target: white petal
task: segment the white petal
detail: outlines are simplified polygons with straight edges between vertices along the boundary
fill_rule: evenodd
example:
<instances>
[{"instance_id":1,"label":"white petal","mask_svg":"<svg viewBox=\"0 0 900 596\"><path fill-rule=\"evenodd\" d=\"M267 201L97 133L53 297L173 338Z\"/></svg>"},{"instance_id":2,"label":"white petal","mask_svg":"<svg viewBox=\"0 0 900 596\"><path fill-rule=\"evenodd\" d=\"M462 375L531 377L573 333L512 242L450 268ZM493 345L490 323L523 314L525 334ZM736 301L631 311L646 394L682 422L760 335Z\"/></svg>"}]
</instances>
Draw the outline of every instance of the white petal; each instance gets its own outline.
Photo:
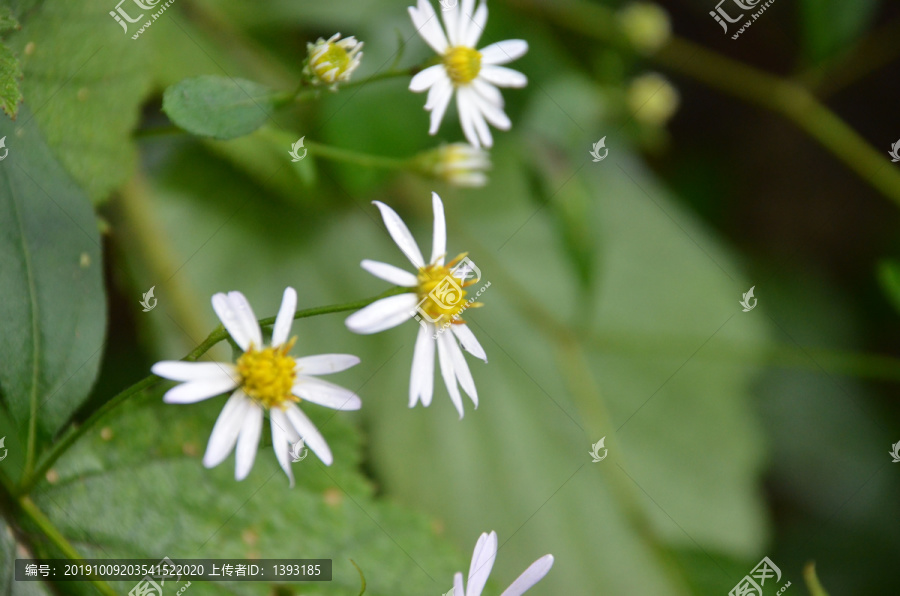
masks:
<instances>
[{"instance_id":1,"label":"white petal","mask_svg":"<svg viewBox=\"0 0 900 596\"><path fill-rule=\"evenodd\" d=\"M409 12L413 22L414 26L421 37L439 54L443 54L448 47L448 42L435 12L430 3L426 0L419 0L417 8L409 7Z\"/></svg>"},{"instance_id":2,"label":"white petal","mask_svg":"<svg viewBox=\"0 0 900 596\"><path fill-rule=\"evenodd\" d=\"M244 329L242 319L233 311L227 294L221 293L214 294L211 300L213 308L220 320L235 342L242 350L246 351L249 347L251 340L250 332Z\"/></svg>"},{"instance_id":3,"label":"white petal","mask_svg":"<svg viewBox=\"0 0 900 596\"><path fill-rule=\"evenodd\" d=\"M463 577L462 573L458 572L454 576L454 583L453 594L455 595L466 596L464 591L463 584Z\"/></svg>"},{"instance_id":4,"label":"white petal","mask_svg":"<svg viewBox=\"0 0 900 596\"><path fill-rule=\"evenodd\" d=\"M458 45L458 40L457 31L459 19L459 5L457 1L451 9L442 9L442 17L450 47Z\"/></svg>"},{"instance_id":5,"label":"white petal","mask_svg":"<svg viewBox=\"0 0 900 596\"><path fill-rule=\"evenodd\" d=\"M425 109L431 109L429 130L429 134L433 135L437 133L443 117L453 96L453 86L449 78L445 77L437 82L429 93L429 99Z\"/></svg>"},{"instance_id":6,"label":"white petal","mask_svg":"<svg viewBox=\"0 0 900 596\"><path fill-rule=\"evenodd\" d=\"M519 72L502 66L484 65L479 72L479 76L489 82L500 87L523 87L527 85L527 77Z\"/></svg>"},{"instance_id":7,"label":"white petal","mask_svg":"<svg viewBox=\"0 0 900 596\"><path fill-rule=\"evenodd\" d=\"M431 261L433 263L443 264L446 253L446 224L443 204L441 199L436 192L432 192L434 220L433 235L433 247Z\"/></svg>"},{"instance_id":8,"label":"white petal","mask_svg":"<svg viewBox=\"0 0 900 596\"><path fill-rule=\"evenodd\" d=\"M461 93L457 95L457 107L461 126L466 137L470 144L477 148L481 147L480 141L475 129L473 121L474 113L476 109L471 100Z\"/></svg>"},{"instance_id":9,"label":"white petal","mask_svg":"<svg viewBox=\"0 0 900 596\"><path fill-rule=\"evenodd\" d=\"M418 285L418 281L416 275L392 265L381 262L369 260L362 260L361 267L370 273L383 280L398 286L405 287L414 287Z\"/></svg>"},{"instance_id":10,"label":"white petal","mask_svg":"<svg viewBox=\"0 0 900 596\"><path fill-rule=\"evenodd\" d=\"M501 109L505 105L503 97L498 88L485 80L480 78L476 78L469 84L477 93L481 97Z\"/></svg>"},{"instance_id":11,"label":"white petal","mask_svg":"<svg viewBox=\"0 0 900 596\"><path fill-rule=\"evenodd\" d=\"M294 478L291 467L290 446L300 438L293 436L297 433L290 424L285 415L281 410L277 408L270 409L270 414L273 448L278 462L289 478L290 486L294 487Z\"/></svg>"},{"instance_id":12,"label":"white petal","mask_svg":"<svg viewBox=\"0 0 900 596\"><path fill-rule=\"evenodd\" d=\"M501 130L509 130L511 127L511 123L508 117L503 110L492 102L483 97L473 88L464 90L469 93L473 102L479 111L492 125ZM464 91L461 88L460 92Z\"/></svg>"},{"instance_id":13,"label":"white petal","mask_svg":"<svg viewBox=\"0 0 900 596\"><path fill-rule=\"evenodd\" d=\"M480 50L481 56L481 63L484 65L501 65L515 60L527 53L528 49L527 41L515 39L498 42L490 45Z\"/></svg>"},{"instance_id":14,"label":"white petal","mask_svg":"<svg viewBox=\"0 0 900 596\"><path fill-rule=\"evenodd\" d=\"M363 334L373 334L396 326L413 317L419 300L415 293L405 293L387 298L380 299L349 316L345 321L346 326L353 332Z\"/></svg>"},{"instance_id":15,"label":"white petal","mask_svg":"<svg viewBox=\"0 0 900 596\"><path fill-rule=\"evenodd\" d=\"M291 391L299 397L310 402L334 409L346 411L359 410L362 404L360 398L352 391L332 383L319 379L300 376Z\"/></svg>"},{"instance_id":16,"label":"white petal","mask_svg":"<svg viewBox=\"0 0 900 596\"><path fill-rule=\"evenodd\" d=\"M421 92L433 86L440 78L445 76L445 67L441 64L437 64L424 69L415 75L410 82L409 89L414 92Z\"/></svg>"},{"instance_id":17,"label":"white petal","mask_svg":"<svg viewBox=\"0 0 900 596\"><path fill-rule=\"evenodd\" d=\"M410 381L410 398L409 407L414 407L420 398L425 407L430 405L433 394L433 386L435 341L432 337L434 330L433 325L422 325L419 330L415 344Z\"/></svg>"},{"instance_id":18,"label":"white petal","mask_svg":"<svg viewBox=\"0 0 900 596\"><path fill-rule=\"evenodd\" d=\"M331 465L333 462L333 456L325 440L308 417L295 405L289 404L285 412L291 424L305 443L319 458L326 465Z\"/></svg>"},{"instance_id":19,"label":"white petal","mask_svg":"<svg viewBox=\"0 0 900 596\"><path fill-rule=\"evenodd\" d=\"M390 235L397 245L415 267L420 268L424 266L424 260L420 251L408 228L397 213L390 207L379 201L372 201L380 210L382 217Z\"/></svg>"},{"instance_id":20,"label":"white petal","mask_svg":"<svg viewBox=\"0 0 900 596\"><path fill-rule=\"evenodd\" d=\"M516 579L511 586L500 595L502 596L520 596L544 577L552 567L554 560L552 555L548 554L534 562L531 566Z\"/></svg>"},{"instance_id":21,"label":"white petal","mask_svg":"<svg viewBox=\"0 0 900 596\"><path fill-rule=\"evenodd\" d=\"M461 0L458 6L459 13L457 19L456 40L455 38L453 46L464 45L463 42L467 35L468 28L472 23L472 19L474 12L475 0Z\"/></svg>"},{"instance_id":22,"label":"white petal","mask_svg":"<svg viewBox=\"0 0 900 596\"><path fill-rule=\"evenodd\" d=\"M180 381L193 381L214 379L226 376L234 379L235 369L231 363L205 362L162 361L151 366L151 371L158 376L171 380Z\"/></svg>"},{"instance_id":23,"label":"white petal","mask_svg":"<svg viewBox=\"0 0 900 596\"><path fill-rule=\"evenodd\" d=\"M241 430L244 417L248 409L254 405L242 390L237 390L229 399L218 417L211 434L203 460L204 466L208 468L215 467L226 458L234 446Z\"/></svg>"},{"instance_id":24,"label":"white petal","mask_svg":"<svg viewBox=\"0 0 900 596\"><path fill-rule=\"evenodd\" d=\"M273 328L272 341L272 346L279 346L288 340L296 309L297 297L296 291L291 287L287 287L284 292L282 302Z\"/></svg>"},{"instance_id":25,"label":"white petal","mask_svg":"<svg viewBox=\"0 0 900 596\"><path fill-rule=\"evenodd\" d=\"M471 21L467 24L465 36L460 45L462 45L474 48L477 44L484 30L488 16L488 12L486 2L482 0L474 14Z\"/></svg>"},{"instance_id":26,"label":"white petal","mask_svg":"<svg viewBox=\"0 0 900 596\"><path fill-rule=\"evenodd\" d=\"M470 371L461 350L450 332L446 331L438 337L438 342L444 341L446 345L446 351L451 357L455 374L465 392L469 395L476 408L478 405L478 400L477 391Z\"/></svg>"},{"instance_id":27,"label":"white petal","mask_svg":"<svg viewBox=\"0 0 900 596\"><path fill-rule=\"evenodd\" d=\"M455 324L451 326L451 330L460 342L463 348L474 356L487 363L486 353L469 327L465 324Z\"/></svg>"},{"instance_id":28,"label":"white petal","mask_svg":"<svg viewBox=\"0 0 900 596\"><path fill-rule=\"evenodd\" d=\"M165 403L178 404L182 404L195 403L230 391L236 388L238 385L237 381L229 375L221 375L223 376L182 383L176 386L166 392L163 398Z\"/></svg>"},{"instance_id":29,"label":"white petal","mask_svg":"<svg viewBox=\"0 0 900 596\"><path fill-rule=\"evenodd\" d=\"M489 149L492 145L492 137L479 105L477 93L471 87L460 87L457 92L457 102L461 105L465 104L468 112L471 123L481 143Z\"/></svg>"},{"instance_id":30,"label":"white petal","mask_svg":"<svg viewBox=\"0 0 900 596\"><path fill-rule=\"evenodd\" d=\"M257 404L253 402L246 412L236 446L236 461L235 478L239 481L245 479L252 468L257 450L262 429L263 409Z\"/></svg>"},{"instance_id":31,"label":"white petal","mask_svg":"<svg viewBox=\"0 0 900 596\"><path fill-rule=\"evenodd\" d=\"M482 533L477 542L473 555L467 580L467 596L474 594L481 594L489 576L496 557L497 549L497 535L493 530L490 534Z\"/></svg>"},{"instance_id":32,"label":"white petal","mask_svg":"<svg viewBox=\"0 0 900 596\"><path fill-rule=\"evenodd\" d=\"M212 296L212 305L217 315L236 343L246 352L251 343L257 347L262 345L261 331L251 308L245 297L239 292L234 291L227 294L219 293Z\"/></svg>"},{"instance_id":33,"label":"white petal","mask_svg":"<svg viewBox=\"0 0 900 596\"><path fill-rule=\"evenodd\" d=\"M252 343L257 347L261 347L263 343L261 330L256 317L249 302L241 292L237 291L232 291L228 293L228 297L232 310L239 319Z\"/></svg>"},{"instance_id":34,"label":"white petal","mask_svg":"<svg viewBox=\"0 0 900 596\"><path fill-rule=\"evenodd\" d=\"M444 381L452 402L459 413L461 420L463 417L463 405L457 384L456 375L453 366L453 359L447 349L446 341L442 341L440 334L437 341L438 358L442 375Z\"/></svg>"},{"instance_id":35,"label":"white petal","mask_svg":"<svg viewBox=\"0 0 900 596\"><path fill-rule=\"evenodd\" d=\"M305 375L315 375L330 374L346 370L358 364L360 360L357 356L346 354L321 354L319 355L308 356L295 359L295 370L298 374Z\"/></svg>"}]
</instances>

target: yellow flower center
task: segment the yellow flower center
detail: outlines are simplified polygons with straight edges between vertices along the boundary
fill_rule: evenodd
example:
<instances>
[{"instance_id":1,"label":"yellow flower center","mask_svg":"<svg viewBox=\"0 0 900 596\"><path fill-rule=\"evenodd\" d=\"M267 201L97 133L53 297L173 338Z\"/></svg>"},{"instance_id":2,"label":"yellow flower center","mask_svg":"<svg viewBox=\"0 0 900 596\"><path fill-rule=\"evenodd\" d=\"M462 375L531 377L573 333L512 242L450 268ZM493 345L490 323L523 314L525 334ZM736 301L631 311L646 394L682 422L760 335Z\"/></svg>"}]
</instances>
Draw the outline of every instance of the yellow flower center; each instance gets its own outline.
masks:
<instances>
[{"instance_id":1,"label":"yellow flower center","mask_svg":"<svg viewBox=\"0 0 900 596\"><path fill-rule=\"evenodd\" d=\"M313 70L318 77L329 82L334 82L338 76L346 71L350 63L350 57L344 48L333 43L328 43L325 51L311 60L310 64ZM331 70L337 68L337 72L327 75Z\"/></svg>"},{"instance_id":2,"label":"yellow flower center","mask_svg":"<svg viewBox=\"0 0 900 596\"><path fill-rule=\"evenodd\" d=\"M481 68L481 53L472 48L461 46L457 46L449 49L445 54L443 58L443 62L447 73L451 80L455 85L460 85L469 83L477 77Z\"/></svg>"},{"instance_id":3,"label":"yellow flower center","mask_svg":"<svg viewBox=\"0 0 900 596\"><path fill-rule=\"evenodd\" d=\"M278 407L284 409L286 402L300 400L290 392L296 378L295 367L295 360L286 354L292 347L296 338L292 339L278 347L268 347L262 350L255 349L252 345L237 361L237 368L241 378L241 388L247 395L266 408Z\"/></svg>"},{"instance_id":4,"label":"yellow flower center","mask_svg":"<svg viewBox=\"0 0 900 596\"><path fill-rule=\"evenodd\" d=\"M466 308L481 306L481 303L469 303L465 300L466 292L464 288L474 284L475 280L464 281L454 276L453 268L467 255L463 253L446 265L431 264L420 268L417 275L419 284L417 290L419 301L418 308L426 314L432 322L438 325L442 325L448 322L462 322L462 319L452 319Z\"/></svg>"}]
</instances>

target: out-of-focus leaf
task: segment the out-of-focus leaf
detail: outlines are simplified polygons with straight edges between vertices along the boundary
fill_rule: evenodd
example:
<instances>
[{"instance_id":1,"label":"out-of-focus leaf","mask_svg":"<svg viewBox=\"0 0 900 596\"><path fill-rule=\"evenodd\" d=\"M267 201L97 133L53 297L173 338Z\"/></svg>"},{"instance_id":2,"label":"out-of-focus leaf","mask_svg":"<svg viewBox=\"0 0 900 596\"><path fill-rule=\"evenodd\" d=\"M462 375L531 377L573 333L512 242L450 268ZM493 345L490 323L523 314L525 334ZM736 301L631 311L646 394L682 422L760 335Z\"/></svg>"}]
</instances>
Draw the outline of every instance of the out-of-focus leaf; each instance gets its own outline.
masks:
<instances>
[{"instance_id":1,"label":"out-of-focus leaf","mask_svg":"<svg viewBox=\"0 0 900 596\"><path fill-rule=\"evenodd\" d=\"M334 454L335 464L326 468L312 453L292 466L298 484L292 489L277 462L265 430L252 472L244 482L235 482L233 454L216 469L206 470L201 461L211 429L226 400L224 396L189 406L163 404L160 391L120 408L113 419L94 429L54 468L59 480L39 486L35 501L85 557L188 558L332 558L333 581L326 584L292 584L298 593L320 588L322 594L357 594L361 582L350 557L365 569L370 595L439 593L428 573L440 572L442 577L452 573L452 550L436 536L427 519L388 502L374 499L371 485L356 471L359 464L359 433L346 421L347 414L312 405L301 405L326 438ZM189 592L199 595L271 595L272 580L257 582L193 582ZM112 582L118 593L127 593L134 583Z\"/></svg>"},{"instance_id":2,"label":"out-of-focus leaf","mask_svg":"<svg viewBox=\"0 0 900 596\"><path fill-rule=\"evenodd\" d=\"M165 92L163 100L163 110L175 124L193 134L221 139L231 139L251 133L264 124L274 108L272 90L265 86L248 80L211 75L206 75L184 80L168 88Z\"/></svg>"},{"instance_id":3,"label":"out-of-focus leaf","mask_svg":"<svg viewBox=\"0 0 900 596\"><path fill-rule=\"evenodd\" d=\"M13 29L19 28L19 23L15 18L11 10L8 6L0 7L0 33Z\"/></svg>"},{"instance_id":4,"label":"out-of-focus leaf","mask_svg":"<svg viewBox=\"0 0 900 596\"><path fill-rule=\"evenodd\" d=\"M815 63L832 57L844 50L859 37L862 32L870 23L879 6L879 0L857 0L853 2L846 2L842 0L801 0L799 8L804 49L807 59Z\"/></svg>"},{"instance_id":5,"label":"out-of-focus leaf","mask_svg":"<svg viewBox=\"0 0 900 596\"><path fill-rule=\"evenodd\" d=\"M12 530L7 524L4 518L0 516L0 596L46 596L50 594L42 582L15 582L14 563L16 558L30 558L30 554L17 542Z\"/></svg>"},{"instance_id":6,"label":"out-of-focus leaf","mask_svg":"<svg viewBox=\"0 0 900 596\"><path fill-rule=\"evenodd\" d=\"M0 324L0 390L22 438L31 419L42 434L51 435L70 417L86 396L97 373L105 330L106 313L99 234L90 202L54 158L35 127L18 125L0 118L0 137L6 137L9 153L0 166ZM26 119L31 115L24 106L21 113Z\"/></svg>"},{"instance_id":7,"label":"out-of-focus leaf","mask_svg":"<svg viewBox=\"0 0 900 596\"><path fill-rule=\"evenodd\" d=\"M878 279L886 295L895 308L900 312L900 262L893 260L884 260L879 264L877 273Z\"/></svg>"},{"instance_id":8,"label":"out-of-focus leaf","mask_svg":"<svg viewBox=\"0 0 900 596\"><path fill-rule=\"evenodd\" d=\"M20 81L22 77L21 66L14 52L0 40L0 107L5 113L15 120L19 103L22 99ZM0 33L18 28L19 24L14 17L10 7L0 7Z\"/></svg>"},{"instance_id":9,"label":"out-of-focus leaf","mask_svg":"<svg viewBox=\"0 0 900 596\"><path fill-rule=\"evenodd\" d=\"M11 118L15 119L18 111L18 106L22 99L22 95L20 87L20 83L22 76L21 68L17 58L11 49L0 41L0 108Z\"/></svg>"},{"instance_id":10,"label":"out-of-focus leaf","mask_svg":"<svg viewBox=\"0 0 900 596\"><path fill-rule=\"evenodd\" d=\"M11 36L11 45L21 57L24 72L23 93L48 144L72 177L76 179L94 203L101 202L130 176L136 162L136 151L130 137L139 116L139 106L149 90L148 56L143 50L140 40L131 40L108 13L116 7L105 0L45 0L39 9L24 19L22 29Z\"/></svg>"}]
</instances>

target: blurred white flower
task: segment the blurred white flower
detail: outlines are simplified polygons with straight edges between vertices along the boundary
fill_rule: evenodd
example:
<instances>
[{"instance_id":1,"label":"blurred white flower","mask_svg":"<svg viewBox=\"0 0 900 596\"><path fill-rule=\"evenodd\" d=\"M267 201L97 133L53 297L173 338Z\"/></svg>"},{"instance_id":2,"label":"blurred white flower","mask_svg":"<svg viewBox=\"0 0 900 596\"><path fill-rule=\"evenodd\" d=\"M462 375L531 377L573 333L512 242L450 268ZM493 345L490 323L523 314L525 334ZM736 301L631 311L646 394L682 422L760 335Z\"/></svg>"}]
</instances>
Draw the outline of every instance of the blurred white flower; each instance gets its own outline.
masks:
<instances>
[{"instance_id":1,"label":"blurred white flower","mask_svg":"<svg viewBox=\"0 0 900 596\"><path fill-rule=\"evenodd\" d=\"M386 263L368 260L362 261L361 266L375 276L401 287L409 288L409 292L381 299L358 311L346 319L346 325L352 331L362 334L372 334L394 327L416 316L417 309L428 316L422 316L414 349L408 405L413 408L420 399L426 408L431 402L433 394L434 356L436 347L442 375L450 397L462 419L463 405L457 382L477 406L479 401L471 373L459 345L478 358L487 361L484 350L467 325L459 316L461 311L481 304L466 302L464 288L474 282L465 280L464 274L453 269L465 257L464 253L445 265L446 243L446 228L442 201L436 193L432 193L434 216L433 250L430 265L426 263L410 231L396 212L382 202L374 201L393 240L417 269L417 273L412 273ZM437 299L435 291L452 286L454 300L451 306ZM447 325L452 333L442 332Z\"/></svg>"},{"instance_id":2,"label":"blurred white flower","mask_svg":"<svg viewBox=\"0 0 900 596\"><path fill-rule=\"evenodd\" d=\"M662 75L651 72L637 77L631 81L627 90L627 100L628 106L634 117L638 121L651 126L662 126L676 113L680 103L680 97L676 88Z\"/></svg>"},{"instance_id":3,"label":"blurred white flower","mask_svg":"<svg viewBox=\"0 0 900 596\"><path fill-rule=\"evenodd\" d=\"M319 38L316 43L307 43L308 61L304 69L304 74L311 79L314 84L322 84L331 85L332 89L336 88L338 83L349 81L352 73L359 65L363 54L361 50L364 44L358 41L352 36L341 40L341 34L337 33L327 40Z\"/></svg>"},{"instance_id":4,"label":"blurred white flower","mask_svg":"<svg viewBox=\"0 0 900 596\"><path fill-rule=\"evenodd\" d=\"M440 146L417 156L415 160L416 168L422 173L445 181L451 184L462 187L477 187L484 186L488 180L486 173L491 167L488 151L484 150L465 143L454 143Z\"/></svg>"},{"instance_id":5,"label":"blurred white flower","mask_svg":"<svg viewBox=\"0 0 900 596\"><path fill-rule=\"evenodd\" d=\"M253 465L262 429L264 410L269 411L275 455L293 487L294 480L290 465L290 446L301 439L328 466L334 461L326 442L314 425L296 404L302 399L337 410L357 410L362 406L359 397L346 389L315 377L345 370L359 363L357 356L342 354L327 354L295 358L287 355L297 338L288 339L296 308L297 297L294 288L287 287L273 328L271 346L264 345L260 327L248 301L241 292L217 293L212 298L212 306L225 328L243 352L236 363L165 361L156 363L152 368L153 374L182 383L165 392L164 402L180 404L194 403L228 392L233 392L215 423L203 460L204 466L211 468L221 463L236 446L236 480L243 480L249 473Z\"/></svg>"},{"instance_id":6,"label":"blurred white flower","mask_svg":"<svg viewBox=\"0 0 900 596\"><path fill-rule=\"evenodd\" d=\"M482 533L477 542L472 558L465 589L463 585L463 574L459 572L455 574L453 596L481 596L483 590L491 571L496 557L498 540L496 534L493 530L490 534ZM520 596L542 579L550 570L554 562L553 556L548 554L531 564L500 596Z\"/></svg>"},{"instance_id":7,"label":"blurred white flower","mask_svg":"<svg viewBox=\"0 0 900 596\"><path fill-rule=\"evenodd\" d=\"M426 0L418 0L417 6L408 8L413 23L421 37L441 56L441 63L424 69L413 77L409 89L415 92L429 91L425 109L431 112L429 133L435 135L455 90L460 122L465 136L474 147L491 147L493 141L487 122L502 130L509 130L511 123L503 109L504 101L498 87L525 87L528 79L520 72L501 66L524 55L529 45L523 40L508 40L492 44L480 50L475 48L486 24L488 12L485 0L475 9L475 0L462 0L451 8L442 11L443 29L431 4Z\"/></svg>"}]
</instances>

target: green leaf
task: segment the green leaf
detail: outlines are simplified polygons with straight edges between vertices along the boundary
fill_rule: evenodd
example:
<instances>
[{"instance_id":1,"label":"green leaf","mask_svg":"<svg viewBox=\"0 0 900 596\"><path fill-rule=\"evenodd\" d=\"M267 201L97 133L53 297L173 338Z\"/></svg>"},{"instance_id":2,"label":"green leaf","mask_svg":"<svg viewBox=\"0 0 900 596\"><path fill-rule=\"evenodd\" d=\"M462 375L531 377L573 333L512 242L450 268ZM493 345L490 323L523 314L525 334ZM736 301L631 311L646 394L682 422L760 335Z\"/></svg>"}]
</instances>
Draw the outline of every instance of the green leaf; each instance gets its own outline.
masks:
<instances>
[{"instance_id":1,"label":"green leaf","mask_svg":"<svg viewBox=\"0 0 900 596\"><path fill-rule=\"evenodd\" d=\"M5 136L9 153L0 168L0 259L0 285L3 289L3 298L0 302L0 390L21 437L27 437L30 421L44 436L54 434L69 418L86 397L96 376L103 344L106 313L99 234L91 204L55 159L34 126L17 125L5 119L0 119L0 138ZM26 121L30 115L26 107L22 108Z\"/></svg>"},{"instance_id":2,"label":"green leaf","mask_svg":"<svg viewBox=\"0 0 900 596\"><path fill-rule=\"evenodd\" d=\"M804 51L808 59L815 63L834 57L844 51L861 36L865 28L869 26L879 6L879 0L858 0L851 3L840 0L801 0L800 5L800 22L802 27Z\"/></svg>"},{"instance_id":3,"label":"green leaf","mask_svg":"<svg viewBox=\"0 0 900 596\"><path fill-rule=\"evenodd\" d=\"M10 118L15 119L18 112L18 107L23 98L20 86L20 82L23 76L19 62L12 50L8 47L4 43L0 42L0 107Z\"/></svg>"},{"instance_id":4,"label":"green leaf","mask_svg":"<svg viewBox=\"0 0 900 596\"><path fill-rule=\"evenodd\" d=\"M197 558L329 558L333 560L333 582L292 584L297 592L342 595L359 593L360 577L350 558L366 571L367 594L380 595L437 593L448 583L454 568L454 552L436 536L428 520L387 501L374 499L372 487L359 473L359 432L347 422L347 414L308 404L301 405L324 435L334 453L335 463L327 468L311 453L301 462L293 464L297 485L292 489L276 461L266 429L252 471L244 482L235 482L233 455L217 468L206 470L201 460L209 435L226 396L187 406L162 403L160 391L119 408L113 419L90 431L54 468L59 480L40 485L34 500L84 557ZM273 587L269 582L193 582L190 592L197 595L270 595ZM135 582L111 582L118 593L126 593ZM436 585L429 575L442 580Z\"/></svg>"},{"instance_id":5,"label":"green leaf","mask_svg":"<svg viewBox=\"0 0 900 596\"><path fill-rule=\"evenodd\" d=\"M6 6L0 6L0 33L10 30L19 28L19 23L15 18L10 8Z\"/></svg>"},{"instance_id":6,"label":"green leaf","mask_svg":"<svg viewBox=\"0 0 900 596\"><path fill-rule=\"evenodd\" d=\"M21 66L14 52L4 43L0 41L0 108L13 119L16 117L18 106L22 99L20 84L22 77ZM10 7L0 7L0 33L19 28L19 24L13 15Z\"/></svg>"},{"instance_id":7,"label":"green leaf","mask_svg":"<svg viewBox=\"0 0 900 596\"><path fill-rule=\"evenodd\" d=\"M10 44L23 58L24 79L22 90L47 143L64 167L87 193L93 203L100 203L129 178L138 158L131 137L139 116L140 105L150 90L148 46L127 36L108 13L115 7L105 0L47 0L24 21L22 29L10 35Z\"/></svg>"},{"instance_id":8,"label":"green leaf","mask_svg":"<svg viewBox=\"0 0 900 596\"><path fill-rule=\"evenodd\" d=\"M50 594L42 582L15 582L14 563L16 558L31 558L31 554L16 539L11 529L4 518L0 516L0 596L46 596Z\"/></svg>"},{"instance_id":9,"label":"green leaf","mask_svg":"<svg viewBox=\"0 0 900 596\"><path fill-rule=\"evenodd\" d=\"M900 262L893 260L884 260L879 263L877 274L878 279L883 290L890 301L895 308L900 312Z\"/></svg>"},{"instance_id":10,"label":"green leaf","mask_svg":"<svg viewBox=\"0 0 900 596\"><path fill-rule=\"evenodd\" d=\"M221 139L231 139L251 133L264 124L269 118L274 106L272 91L268 87L248 80L210 75L206 75L184 80L166 89L163 100L163 110L175 124L193 134Z\"/></svg>"}]
</instances>

